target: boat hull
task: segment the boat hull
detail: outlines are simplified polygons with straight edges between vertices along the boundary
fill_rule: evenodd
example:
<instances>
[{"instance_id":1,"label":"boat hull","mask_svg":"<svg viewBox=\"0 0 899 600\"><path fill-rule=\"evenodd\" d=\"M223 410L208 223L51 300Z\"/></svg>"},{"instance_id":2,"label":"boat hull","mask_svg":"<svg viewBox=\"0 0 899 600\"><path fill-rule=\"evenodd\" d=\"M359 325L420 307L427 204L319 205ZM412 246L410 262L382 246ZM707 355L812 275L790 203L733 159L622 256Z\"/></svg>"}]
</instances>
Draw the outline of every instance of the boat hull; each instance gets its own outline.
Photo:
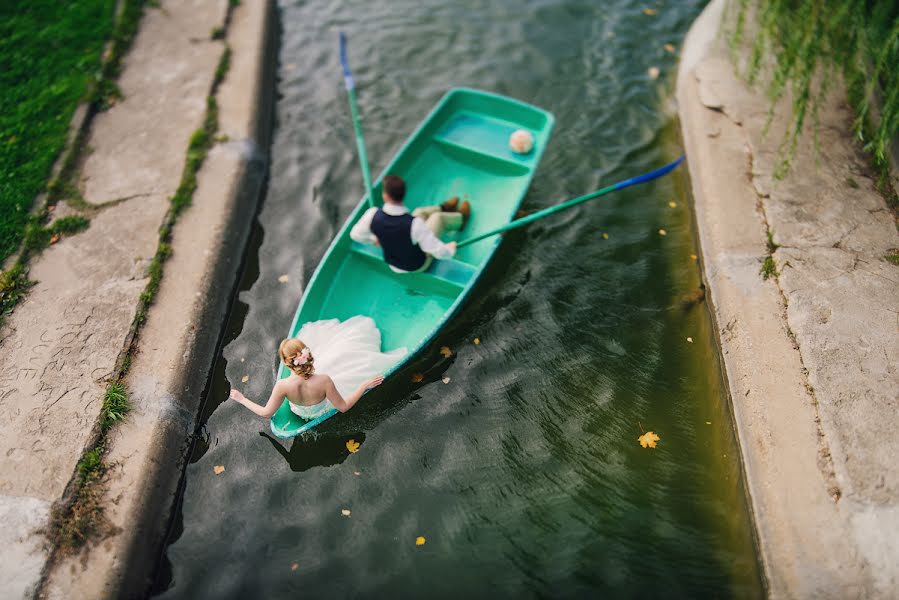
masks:
<instances>
[{"instance_id":1,"label":"boat hull","mask_svg":"<svg viewBox=\"0 0 899 600\"><path fill-rule=\"evenodd\" d=\"M400 175L407 183L406 205L410 209L439 203L455 195L472 203L472 215L462 236L471 237L511 222L530 184L554 124L553 115L538 108L491 93L461 88L450 90L414 132L373 186L379 206L381 178L388 173ZM365 196L342 227L307 285L288 335L293 338L306 322L335 318L343 320L359 314L373 318L382 334L382 352L405 347L409 353L384 375L394 373L426 346L464 301L493 256L500 241L499 235L462 248L451 260L435 260L427 272L395 274L383 261L380 249L352 242L348 232L369 206ZM308 422L292 413L286 400L271 420L272 433L281 438L293 437L311 429L335 414L336 410ZM508 148L509 135L518 128L530 131L535 140L533 151L520 156ZM281 364L279 379L290 374Z\"/></svg>"}]
</instances>

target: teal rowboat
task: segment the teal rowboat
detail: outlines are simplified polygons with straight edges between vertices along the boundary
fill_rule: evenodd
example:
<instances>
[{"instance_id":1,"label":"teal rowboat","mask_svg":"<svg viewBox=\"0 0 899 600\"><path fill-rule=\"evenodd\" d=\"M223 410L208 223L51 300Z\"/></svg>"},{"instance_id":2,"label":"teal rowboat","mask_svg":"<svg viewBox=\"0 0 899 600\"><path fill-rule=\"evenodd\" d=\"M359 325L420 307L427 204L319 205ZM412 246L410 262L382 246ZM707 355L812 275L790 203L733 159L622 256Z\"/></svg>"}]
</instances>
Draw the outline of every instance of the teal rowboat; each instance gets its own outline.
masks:
<instances>
[{"instance_id":1,"label":"teal rowboat","mask_svg":"<svg viewBox=\"0 0 899 600\"><path fill-rule=\"evenodd\" d=\"M509 223L515 215L537 168L554 124L553 114L518 101L486 92L459 88L449 91L410 137L373 186L375 207L381 204L381 178L388 173L400 175L407 183L406 204L410 211L417 207L437 204L453 196L470 199L473 213L462 235L469 238ZM382 334L382 352L406 346L408 354L384 375L389 376L420 351L460 307L493 256L501 240L499 236L460 248L452 260L435 260L426 273L395 274L383 261L380 248L360 244L350 239L349 231L369 206L366 195L351 214L331 244L305 290L289 332L293 338L306 322L336 318L342 321L358 314L372 317ZM304 433L337 413L336 409L314 420L305 421L292 412L286 400L271 420L271 429L277 437L288 438ZM508 147L509 136L517 129L531 131L535 145L529 154L517 155ZM279 379L290 375L285 365L280 365Z\"/></svg>"}]
</instances>

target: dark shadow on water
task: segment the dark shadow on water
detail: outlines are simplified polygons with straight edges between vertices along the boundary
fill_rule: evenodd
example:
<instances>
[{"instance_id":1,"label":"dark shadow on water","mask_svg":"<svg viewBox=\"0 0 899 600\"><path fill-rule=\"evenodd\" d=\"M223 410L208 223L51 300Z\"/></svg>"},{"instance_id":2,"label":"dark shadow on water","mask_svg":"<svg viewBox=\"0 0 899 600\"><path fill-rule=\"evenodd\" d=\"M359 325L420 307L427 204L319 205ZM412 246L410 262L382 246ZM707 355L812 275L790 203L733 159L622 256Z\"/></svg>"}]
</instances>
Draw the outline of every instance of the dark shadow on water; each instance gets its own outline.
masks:
<instances>
[{"instance_id":1,"label":"dark shadow on water","mask_svg":"<svg viewBox=\"0 0 899 600\"><path fill-rule=\"evenodd\" d=\"M280 440L261 430L258 435L269 440L274 448L287 462L293 472L302 472L315 467L329 467L343 463L351 454L348 445L351 440L358 444L360 448L364 443L365 434L360 431L339 436L302 436L288 440ZM289 451L283 444L289 444Z\"/></svg>"}]
</instances>

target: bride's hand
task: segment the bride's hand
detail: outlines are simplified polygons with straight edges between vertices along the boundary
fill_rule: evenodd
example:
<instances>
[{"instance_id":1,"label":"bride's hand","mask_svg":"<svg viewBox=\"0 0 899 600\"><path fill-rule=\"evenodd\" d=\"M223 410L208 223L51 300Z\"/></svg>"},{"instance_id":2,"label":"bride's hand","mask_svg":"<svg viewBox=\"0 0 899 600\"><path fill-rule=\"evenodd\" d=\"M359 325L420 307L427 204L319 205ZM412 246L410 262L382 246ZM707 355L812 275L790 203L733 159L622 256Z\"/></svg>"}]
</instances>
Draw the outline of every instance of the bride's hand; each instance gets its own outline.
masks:
<instances>
[{"instance_id":1,"label":"bride's hand","mask_svg":"<svg viewBox=\"0 0 899 600\"><path fill-rule=\"evenodd\" d=\"M379 386L384 380L383 376L379 375L363 382L362 386L367 390Z\"/></svg>"},{"instance_id":2,"label":"bride's hand","mask_svg":"<svg viewBox=\"0 0 899 600\"><path fill-rule=\"evenodd\" d=\"M232 388L229 397L231 399L239 402L243 399L243 395L236 389Z\"/></svg>"}]
</instances>

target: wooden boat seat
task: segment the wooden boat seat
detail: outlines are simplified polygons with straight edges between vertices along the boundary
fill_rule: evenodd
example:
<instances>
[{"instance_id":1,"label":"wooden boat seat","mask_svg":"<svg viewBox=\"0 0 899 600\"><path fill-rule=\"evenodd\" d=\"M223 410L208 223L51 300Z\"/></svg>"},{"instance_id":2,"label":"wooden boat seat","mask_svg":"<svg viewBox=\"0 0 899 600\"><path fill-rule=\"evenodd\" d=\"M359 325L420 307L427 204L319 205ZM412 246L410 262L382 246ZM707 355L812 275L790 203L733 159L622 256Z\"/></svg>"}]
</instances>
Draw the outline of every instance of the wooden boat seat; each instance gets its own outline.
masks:
<instances>
[{"instance_id":1,"label":"wooden boat seat","mask_svg":"<svg viewBox=\"0 0 899 600\"><path fill-rule=\"evenodd\" d=\"M426 274L454 285L464 288L476 273L476 269L467 263L453 259L435 260L430 267L425 273ZM382 250L377 247L353 241L351 247L353 252L377 259L377 261L383 264L383 257Z\"/></svg>"}]
</instances>

